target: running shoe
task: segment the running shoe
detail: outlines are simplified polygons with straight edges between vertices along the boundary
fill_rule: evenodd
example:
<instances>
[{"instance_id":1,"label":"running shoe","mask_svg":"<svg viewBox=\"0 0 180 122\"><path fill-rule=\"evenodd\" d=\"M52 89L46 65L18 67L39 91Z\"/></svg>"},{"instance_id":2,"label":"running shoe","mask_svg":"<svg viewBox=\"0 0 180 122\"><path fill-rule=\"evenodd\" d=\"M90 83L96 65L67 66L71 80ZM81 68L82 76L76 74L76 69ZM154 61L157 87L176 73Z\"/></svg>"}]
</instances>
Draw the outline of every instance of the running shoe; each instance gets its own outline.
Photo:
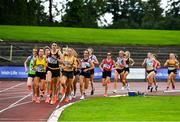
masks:
<instances>
[{"instance_id":1,"label":"running shoe","mask_svg":"<svg viewBox=\"0 0 180 122\"><path fill-rule=\"evenodd\" d=\"M169 87L167 87L166 90L167 92L169 89Z\"/></svg>"},{"instance_id":2,"label":"running shoe","mask_svg":"<svg viewBox=\"0 0 180 122\"><path fill-rule=\"evenodd\" d=\"M72 95L70 94L69 93L68 98L71 102L72 98Z\"/></svg>"},{"instance_id":3,"label":"running shoe","mask_svg":"<svg viewBox=\"0 0 180 122\"><path fill-rule=\"evenodd\" d=\"M121 90L125 90L125 87L122 87Z\"/></svg>"},{"instance_id":4,"label":"running shoe","mask_svg":"<svg viewBox=\"0 0 180 122\"><path fill-rule=\"evenodd\" d=\"M52 105L56 103L56 97L54 97L56 96L52 97L52 99L50 103Z\"/></svg>"},{"instance_id":5,"label":"running shoe","mask_svg":"<svg viewBox=\"0 0 180 122\"><path fill-rule=\"evenodd\" d=\"M117 93L117 90L114 90L113 93Z\"/></svg>"},{"instance_id":6,"label":"running shoe","mask_svg":"<svg viewBox=\"0 0 180 122\"><path fill-rule=\"evenodd\" d=\"M32 96L32 102L35 102L37 98L38 97Z\"/></svg>"},{"instance_id":7,"label":"running shoe","mask_svg":"<svg viewBox=\"0 0 180 122\"><path fill-rule=\"evenodd\" d=\"M67 96L65 99L66 104L67 103L69 102L69 98Z\"/></svg>"},{"instance_id":8,"label":"running shoe","mask_svg":"<svg viewBox=\"0 0 180 122\"><path fill-rule=\"evenodd\" d=\"M36 102L35 100L36 103L40 103L40 97L37 97Z\"/></svg>"},{"instance_id":9,"label":"running shoe","mask_svg":"<svg viewBox=\"0 0 180 122\"><path fill-rule=\"evenodd\" d=\"M73 95L74 100L76 97L76 95Z\"/></svg>"},{"instance_id":10,"label":"running shoe","mask_svg":"<svg viewBox=\"0 0 180 122\"><path fill-rule=\"evenodd\" d=\"M47 96L45 102L45 103L49 103L50 102L50 98L51 97Z\"/></svg>"},{"instance_id":11,"label":"running shoe","mask_svg":"<svg viewBox=\"0 0 180 122\"><path fill-rule=\"evenodd\" d=\"M80 98L80 100L84 100L85 98L83 94Z\"/></svg>"}]
</instances>

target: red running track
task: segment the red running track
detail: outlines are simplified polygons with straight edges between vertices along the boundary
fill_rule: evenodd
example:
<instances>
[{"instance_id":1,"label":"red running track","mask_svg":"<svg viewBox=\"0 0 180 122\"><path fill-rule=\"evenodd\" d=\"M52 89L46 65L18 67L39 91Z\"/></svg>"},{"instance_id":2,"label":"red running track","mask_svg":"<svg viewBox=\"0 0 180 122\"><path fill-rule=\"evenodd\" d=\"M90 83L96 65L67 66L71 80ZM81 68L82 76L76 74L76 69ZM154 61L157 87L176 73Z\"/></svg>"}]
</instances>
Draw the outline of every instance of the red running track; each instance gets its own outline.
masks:
<instances>
[{"instance_id":1,"label":"red running track","mask_svg":"<svg viewBox=\"0 0 180 122\"><path fill-rule=\"evenodd\" d=\"M34 103L31 102L31 91L28 91L26 87L26 82L18 81L0 81L0 121L19 121L17 122L24 121L47 121L52 112L54 111L57 105L58 104L52 105L48 104L43 101L45 100L42 100L40 104ZM155 91L151 93L146 91L147 86L147 82L130 82L131 89L135 91L147 92L147 94L152 95L180 95L180 92L166 93L162 92L165 90L166 86L166 82L159 82L159 87L157 92L155 92ZM100 82L96 82L95 85L95 89L96 89L94 97L100 96L103 96L104 89L101 84ZM118 87L119 89L117 94L124 94L128 92L126 91L120 91L121 85L122 84L118 83ZM112 95L113 87L113 83L110 83L108 93ZM79 84L77 84L78 89L77 92L78 97L74 100L72 101L79 100L79 94L80 96L79 89ZM176 82L176 89L180 89L180 82ZM87 97L93 97L89 95L90 93L90 89L86 92ZM66 103L61 103L64 104Z\"/></svg>"}]
</instances>

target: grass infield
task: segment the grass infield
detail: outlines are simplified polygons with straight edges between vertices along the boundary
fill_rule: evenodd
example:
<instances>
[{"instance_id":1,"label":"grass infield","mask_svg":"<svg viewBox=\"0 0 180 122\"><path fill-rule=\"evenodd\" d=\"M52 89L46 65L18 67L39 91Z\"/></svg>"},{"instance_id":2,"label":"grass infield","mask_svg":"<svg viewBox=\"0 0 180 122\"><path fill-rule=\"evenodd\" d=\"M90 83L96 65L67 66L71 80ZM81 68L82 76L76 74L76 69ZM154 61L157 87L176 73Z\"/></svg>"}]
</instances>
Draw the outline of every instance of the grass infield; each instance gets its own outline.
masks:
<instances>
[{"instance_id":1,"label":"grass infield","mask_svg":"<svg viewBox=\"0 0 180 122\"><path fill-rule=\"evenodd\" d=\"M9 26L1 25L0 28L0 39L15 41L19 41L40 42L44 41L47 42L53 41L57 41L65 43L73 43L90 44L94 44L115 45L123 45L127 44L136 45L180 45L180 31L157 30L153 30L129 29L99 29L79 28L75 28L53 27L48 27L26 26Z\"/></svg>"},{"instance_id":2,"label":"grass infield","mask_svg":"<svg viewBox=\"0 0 180 122\"><path fill-rule=\"evenodd\" d=\"M95 98L78 102L67 108L64 111L59 119L59 121L107 121L170 121L180 121L180 97L178 96L150 96L146 97L128 97L108 98Z\"/></svg>"}]
</instances>

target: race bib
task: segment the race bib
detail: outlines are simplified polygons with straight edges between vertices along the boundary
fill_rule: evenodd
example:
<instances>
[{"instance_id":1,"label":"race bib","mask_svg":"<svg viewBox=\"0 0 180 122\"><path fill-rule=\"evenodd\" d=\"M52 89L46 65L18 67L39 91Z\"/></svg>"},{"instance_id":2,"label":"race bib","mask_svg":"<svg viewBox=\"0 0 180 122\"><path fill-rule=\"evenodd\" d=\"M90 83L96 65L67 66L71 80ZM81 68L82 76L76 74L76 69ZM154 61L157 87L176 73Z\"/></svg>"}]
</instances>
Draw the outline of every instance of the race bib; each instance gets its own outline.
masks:
<instances>
[{"instance_id":1,"label":"race bib","mask_svg":"<svg viewBox=\"0 0 180 122\"><path fill-rule=\"evenodd\" d=\"M104 64L103 67L104 68L110 69L112 67L108 64Z\"/></svg>"},{"instance_id":2,"label":"race bib","mask_svg":"<svg viewBox=\"0 0 180 122\"><path fill-rule=\"evenodd\" d=\"M57 64L58 63L57 59L52 57L48 57L48 63L53 64Z\"/></svg>"},{"instance_id":3,"label":"race bib","mask_svg":"<svg viewBox=\"0 0 180 122\"><path fill-rule=\"evenodd\" d=\"M81 67L84 68L90 67L90 64L87 62L83 62Z\"/></svg>"},{"instance_id":4,"label":"race bib","mask_svg":"<svg viewBox=\"0 0 180 122\"><path fill-rule=\"evenodd\" d=\"M148 66L153 66L153 63L152 62L148 62L147 65Z\"/></svg>"},{"instance_id":5,"label":"race bib","mask_svg":"<svg viewBox=\"0 0 180 122\"><path fill-rule=\"evenodd\" d=\"M36 69L37 72L44 72L45 70L44 71L44 66L42 65L38 65Z\"/></svg>"}]
</instances>

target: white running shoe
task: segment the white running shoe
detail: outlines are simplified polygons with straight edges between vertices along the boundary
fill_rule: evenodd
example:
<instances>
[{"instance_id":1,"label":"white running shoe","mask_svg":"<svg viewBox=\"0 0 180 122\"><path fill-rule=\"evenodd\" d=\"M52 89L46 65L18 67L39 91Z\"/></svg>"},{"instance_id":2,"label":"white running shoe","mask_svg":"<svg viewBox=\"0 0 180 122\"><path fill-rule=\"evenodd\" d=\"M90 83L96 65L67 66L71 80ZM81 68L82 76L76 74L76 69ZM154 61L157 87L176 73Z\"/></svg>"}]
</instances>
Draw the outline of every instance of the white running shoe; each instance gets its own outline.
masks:
<instances>
[{"instance_id":1,"label":"white running shoe","mask_svg":"<svg viewBox=\"0 0 180 122\"><path fill-rule=\"evenodd\" d=\"M117 90L114 90L113 93L117 93Z\"/></svg>"},{"instance_id":2,"label":"white running shoe","mask_svg":"<svg viewBox=\"0 0 180 122\"><path fill-rule=\"evenodd\" d=\"M70 94L69 93L68 97L71 102L72 99L72 95Z\"/></svg>"},{"instance_id":3,"label":"white running shoe","mask_svg":"<svg viewBox=\"0 0 180 122\"><path fill-rule=\"evenodd\" d=\"M122 86L121 90L125 90L124 86L123 88Z\"/></svg>"},{"instance_id":4,"label":"white running shoe","mask_svg":"<svg viewBox=\"0 0 180 122\"><path fill-rule=\"evenodd\" d=\"M76 95L73 95L74 100L76 97Z\"/></svg>"},{"instance_id":5,"label":"white running shoe","mask_svg":"<svg viewBox=\"0 0 180 122\"><path fill-rule=\"evenodd\" d=\"M84 100L85 98L83 94L80 98L80 100Z\"/></svg>"},{"instance_id":6,"label":"white running shoe","mask_svg":"<svg viewBox=\"0 0 180 122\"><path fill-rule=\"evenodd\" d=\"M74 96L74 92L72 90L71 95Z\"/></svg>"}]
</instances>

